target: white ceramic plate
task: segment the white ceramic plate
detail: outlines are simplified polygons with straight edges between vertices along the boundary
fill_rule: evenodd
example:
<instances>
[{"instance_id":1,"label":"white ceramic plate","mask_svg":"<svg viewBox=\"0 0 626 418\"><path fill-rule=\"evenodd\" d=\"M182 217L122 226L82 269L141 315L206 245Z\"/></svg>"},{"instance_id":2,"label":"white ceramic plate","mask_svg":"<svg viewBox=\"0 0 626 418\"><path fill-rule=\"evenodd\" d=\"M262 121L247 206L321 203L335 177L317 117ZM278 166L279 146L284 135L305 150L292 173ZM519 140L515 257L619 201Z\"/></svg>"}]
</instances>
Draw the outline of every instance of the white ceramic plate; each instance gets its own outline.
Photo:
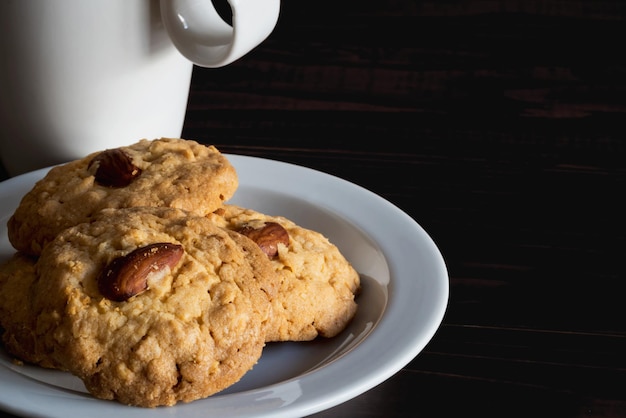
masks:
<instances>
[{"instance_id":1,"label":"white ceramic plate","mask_svg":"<svg viewBox=\"0 0 626 418\"><path fill-rule=\"evenodd\" d=\"M303 343L273 343L266 347L259 363L236 384L224 391L206 399L171 407L147 409L124 406L115 402L95 399L86 392L80 380L68 374L25 365L14 365L0 346L0 409L19 415L59 417L82 416L110 418L115 416L156 418L161 417L302 417L330 408L365 392L392 376L419 354L438 329L447 306L449 289L447 270L442 256L431 238L412 218L384 199L358 186L327 174L290 164L245 156L229 155L229 159L238 170L241 185L231 202L269 214L282 215L305 227L322 232L335 244L362 275L363 290L358 299L359 311L347 329L335 338ZM0 183L0 261L7 258L14 252L7 239L6 222L22 197L48 170L38 170Z\"/></svg>"}]
</instances>

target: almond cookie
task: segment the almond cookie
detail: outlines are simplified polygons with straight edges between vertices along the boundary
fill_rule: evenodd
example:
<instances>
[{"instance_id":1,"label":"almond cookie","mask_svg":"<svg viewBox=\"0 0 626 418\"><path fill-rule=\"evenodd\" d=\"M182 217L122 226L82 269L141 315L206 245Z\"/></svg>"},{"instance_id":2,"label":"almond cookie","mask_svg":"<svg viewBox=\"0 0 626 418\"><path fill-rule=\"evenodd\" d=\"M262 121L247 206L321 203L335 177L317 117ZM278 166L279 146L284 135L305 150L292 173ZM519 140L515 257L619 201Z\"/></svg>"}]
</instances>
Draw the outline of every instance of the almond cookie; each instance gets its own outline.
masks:
<instances>
[{"instance_id":1,"label":"almond cookie","mask_svg":"<svg viewBox=\"0 0 626 418\"><path fill-rule=\"evenodd\" d=\"M360 277L336 246L320 233L302 227L283 217L268 215L234 205L227 204L208 217L221 226L245 235L257 243L271 261L278 278L278 291L272 301L273 317L268 325L266 341L301 341L312 340L318 336L333 337L343 330L356 313L357 307L355 296L360 288Z\"/></svg>"},{"instance_id":2,"label":"almond cookie","mask_svg":"<svg viewBox=\"0 0 626 418\"><path fill-rule=\"evenodd\" d=\"M103 208L119 208L143 206L161 206L172 207L205 214L213 211L233 195L238 186L237 174L230 162L214 146L206 146L190 140L162 138L155 140L142 140L132 145L94 153L84 158L54 168L26 194L8 223L8 236L11 243L17 250L36 255L40 253L43 246L66 228L86 221Z\"/></svg>"},{"instance_id":3,"label":"almond cookie","mask_svg":"<svg viewBox=\"0 0 626 418\"><path fill-rule=\"evenodd\" d=\"M101 399L114 399L124 404L153 407L191 401L209 396L237 382L260 358L265 342L265 323L270 317L270 303L264 285L273 273L270 264L257 247L251 246L244 251L241 244L206 218L173 208L140 207L124 209L105 209L91 221L64 230L44 248L35 268L35 278L29 291L30 299L22 302L33 312L34 345L16 344L8 348L21 348L32 352L12 354L30 359L45 359L41 364L68 371L82 379L90 393Z\"/></svg>"}]
</instances>

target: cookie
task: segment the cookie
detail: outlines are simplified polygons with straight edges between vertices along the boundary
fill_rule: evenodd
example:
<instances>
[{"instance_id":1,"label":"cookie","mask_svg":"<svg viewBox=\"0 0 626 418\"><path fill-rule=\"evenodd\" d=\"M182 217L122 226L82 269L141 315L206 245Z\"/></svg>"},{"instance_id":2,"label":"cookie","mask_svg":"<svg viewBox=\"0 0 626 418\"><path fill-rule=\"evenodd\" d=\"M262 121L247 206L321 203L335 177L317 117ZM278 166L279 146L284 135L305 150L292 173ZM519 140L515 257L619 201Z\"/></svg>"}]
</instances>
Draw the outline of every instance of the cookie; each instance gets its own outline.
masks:
<instances>
[{"instance_id":1,"label":"cookie","mask_svg":"<svg viewBox=\"0 0 626 418\"><path fill-rule=\"evenodd\" d=\"M142 140L129 146L97 152L78 160L53 168L25 195L8 223L8 236L11 243L17 250L36 255L40 254L43 246L66 228L86 221L103 208L119 208L145 206L167 206L205 214L211 212L232 196L238 187L238 179L234 167L215 147L202 145L194 141L171 138L162 138L155 140Z\"/></svg>"},{"instance_id":2,"label":"cookie","mask_svg":"<svg viewBox=\"0 0 626 418\"><path fill-rule=\"evenodd\" d=\"M25 358L45 358L49 366L68 371L81 378L90 394L102 399L114 399L125 404L152 407L191 401L209 396L237 382L260 358L265 342L266 323L272 316L264 274L273 273L269 260L254 246L243 248L241 242L203 216L172 208L138 207L123 209L105 209L90 222L67 228L46 246L36 264L34 280L30 292L30 300L23 301L36 316L33 325L35 345ZM27 344L12 347L29 349Z\"/></svg>"},{"instance_id":3,"label":"cookie","mask_svg":"<svg viewBox=\"0 0 626 418\"><path fill-rule=\"evenodd\" d=\"M8 352L21 353L20 359L31 363L36 363L46 367L52 367L45 357L37 353L35 349L34 313L31 309L29 302L32 298L33 285L36 280L36 258L18 252L0 265L0 327L2 331L2 341Z\"/></svg>"},{"instance_id":4,"label":"cookie","mask_svg":"<svg viewBox=\"0 0 626 418\"><path fill-rule=\"evenodd\" d=\"M306 341L319 337L333 337L343 330L355 315L357 308L355 297L360 288L360 277L336 246L320 233L300 226L285 217L268 215L234 205L226 204L208 218L222 227L245 234L263 248L271 261L277 276L278 290L272 301L273 315L268 325L266 341Z\"/></svg>"}]
</instances>

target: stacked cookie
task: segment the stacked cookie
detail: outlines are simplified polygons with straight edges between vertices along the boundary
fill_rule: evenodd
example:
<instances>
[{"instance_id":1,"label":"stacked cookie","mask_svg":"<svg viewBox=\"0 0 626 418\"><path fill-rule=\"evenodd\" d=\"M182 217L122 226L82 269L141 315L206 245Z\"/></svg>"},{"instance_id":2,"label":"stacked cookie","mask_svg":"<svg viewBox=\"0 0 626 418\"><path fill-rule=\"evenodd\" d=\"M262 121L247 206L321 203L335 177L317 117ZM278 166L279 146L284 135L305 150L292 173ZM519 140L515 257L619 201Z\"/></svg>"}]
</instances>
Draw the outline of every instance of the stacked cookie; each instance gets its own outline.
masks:
<instances>
[{"instance_id":1,"label":"stacked cookie","mask_svg":"<svg viewBox=\"0 0 626 418\"><path fill-rule=\"evenodd\" d=\"M231 386L257 363L267 342L298 341L334 336L344 329L356 312L355 295L360 287L359 276L337 248L320 233L300 227L286 218L268 215L227 203L239 187L236 170L216 148L181 139L162 138L96 153L50 170L24 197L8 223L8 238L17 251L14 256L0 267L0 322L5 349L19 360L70 372L82 379L88 391L96 397L144 407L168 405L204 398Z\"/></svg>"}]
</instances>

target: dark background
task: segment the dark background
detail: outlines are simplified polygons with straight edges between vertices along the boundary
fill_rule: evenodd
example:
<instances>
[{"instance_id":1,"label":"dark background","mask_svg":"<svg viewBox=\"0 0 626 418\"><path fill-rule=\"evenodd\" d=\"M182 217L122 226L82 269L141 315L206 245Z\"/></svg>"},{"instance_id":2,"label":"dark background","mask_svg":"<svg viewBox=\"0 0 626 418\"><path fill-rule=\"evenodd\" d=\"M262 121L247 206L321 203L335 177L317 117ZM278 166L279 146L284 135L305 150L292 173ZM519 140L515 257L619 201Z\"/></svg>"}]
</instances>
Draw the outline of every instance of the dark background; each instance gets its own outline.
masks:
<instances>
[{"instance_id":1,"label":"dark background","mask_svg":"<svg viewBox=\"0 0 626 418\"><path fill-rule=\"evenodd\" d=\"M626 3L611 1L532 1L284 0L277 28L263 44L241 60L221 69L195 68L183 137L215 145L223 152L257 156L291 162L334 174L383 196L413 217L434 239L445 258L450 273L450 303L441 327L424 351L391 379L349 402L319 414L324 417L428 417L470 416L626 417L626 334L624 292L626 149Z\"/></svg>"}]
</instances>

